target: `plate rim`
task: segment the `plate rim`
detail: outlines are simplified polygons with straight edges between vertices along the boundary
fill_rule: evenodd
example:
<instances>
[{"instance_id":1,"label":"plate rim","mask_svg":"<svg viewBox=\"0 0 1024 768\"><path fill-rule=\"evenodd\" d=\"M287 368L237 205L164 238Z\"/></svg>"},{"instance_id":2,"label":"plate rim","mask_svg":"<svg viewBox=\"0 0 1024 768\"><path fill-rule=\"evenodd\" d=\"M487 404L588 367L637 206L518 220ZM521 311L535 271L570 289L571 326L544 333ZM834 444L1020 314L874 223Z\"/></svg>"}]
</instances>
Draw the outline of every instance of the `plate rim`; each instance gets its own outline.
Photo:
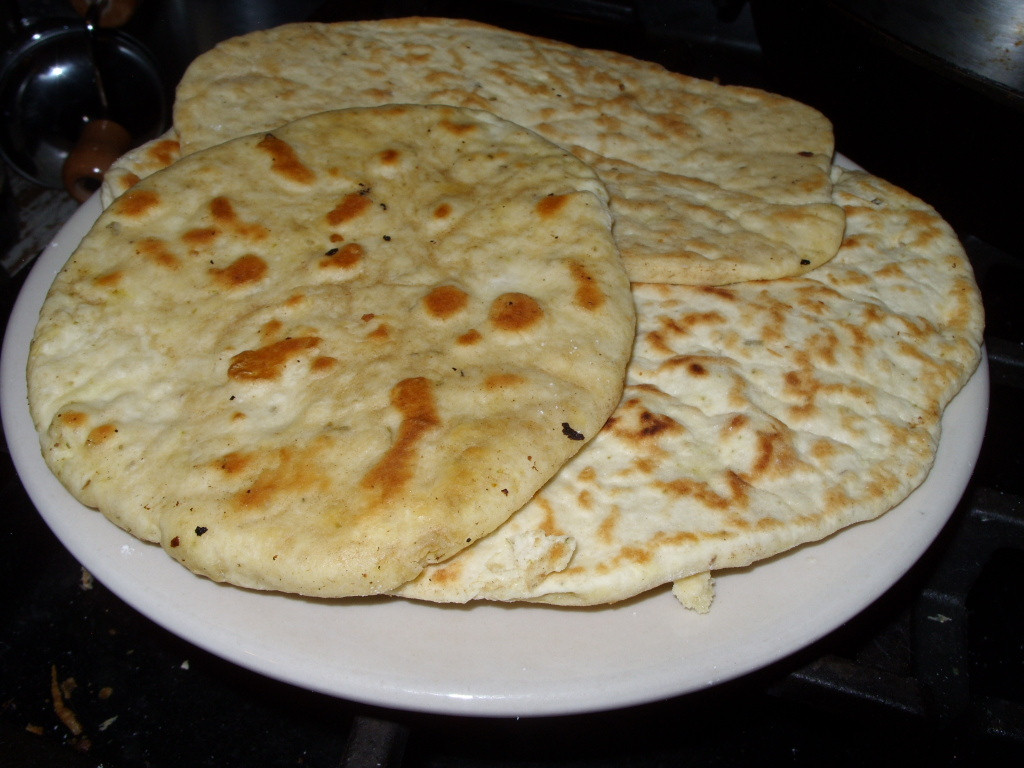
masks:
<instances>
[{"instance_id":1,"label":"plate rim","mask_svg":"<svg viewBox=\"0 0 1024 768\"><path fill-rule=\"evenodd\" d=\"M839 605L803 606L798 624L788 630L783 646L761 643L736 662L710 664L703 674L680 674L680 669L644 669L642 675L627 664L611 675L567 674L563 686L553 679L542 692L512 687L503 695L492 685L467 683L466 690L444 689L437 680L387 680L378 669L356 670L341 666L327 674L308 663L283 663L272 658L274 650L255 640L241 641L236 630L192 626L157 603L148 580L122 576L124 565L152 548L180 574L171 580L202 585L197 593L239 589L213 583L190 574L155 546L135 539L93 510L86 509L67 493L45 465L28 411L25 365L37 314L52 281L101 211L96 194L73 214L33 266L12 309L0 357L0 415L14 466L34 506L62 545L106 587L140 614L193 645L254 672L310 690L370 705L447 715L506 717L580 714L635 705L678 696L735 679L787 657L818 640L864 610L886 592L920 559L952 516L968 486L982 444L987 417L989 390L988 362L984 346L978 368L945 410L936 461L923 483L902 502L878 519L861 523L752 567L764 572L835 545L835 541L854 540L864 528L907 513L919 517L919 535L900 553L899 562L870 572ZM393 622L388 610L374 610L381 605L414 616L427 611L446 616L460 628L472 614L526 617L537 616L542 629L546 623L561 627L565 621L593 625L595 616L644 615L665 605L675 612L683 611L665 589L617 605L593 610L529 605L437 606L390 598L366 601L290 601L291 605L315 605L310 614L335 607ZM123 557L108 559L109 550L76 536L76 521L68 522L67 500L75 507L70 518L84 512L109 530L109 537ZM243 604L290 598L241 590ZM715 576L722 586L744 576L748 570ZM718 621L714 612L696 619L712 630ZM934 509L937 486L943 488L940 511ZM672 616L670 620L681 626L695 619ZM926 498L933 511L915 508ZM590 617L585 619L549 619L574 615ZM949 435L951 425L958 429L955 442Z\"/></svg>"}]
</instances>

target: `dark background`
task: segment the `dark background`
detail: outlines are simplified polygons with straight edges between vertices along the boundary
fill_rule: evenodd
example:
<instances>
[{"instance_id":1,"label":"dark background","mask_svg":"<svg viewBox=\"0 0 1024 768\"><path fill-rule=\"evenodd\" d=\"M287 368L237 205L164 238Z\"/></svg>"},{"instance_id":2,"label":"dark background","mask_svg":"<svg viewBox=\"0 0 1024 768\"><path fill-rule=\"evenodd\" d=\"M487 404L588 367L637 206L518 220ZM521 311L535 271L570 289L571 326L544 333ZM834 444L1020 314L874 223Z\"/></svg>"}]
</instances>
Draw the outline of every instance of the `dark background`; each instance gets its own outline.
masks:
<instances>
[{"instance_id":1,"label":"dark background","mask_svg":"<svg viewBox=\"0 0 1024 768\"><path fill-rule=\"evenodd\" d=\"M840 152L933 203L958 228L975 265L987 308L993 416L975 478L949 527L919 564L872 607L818 643L748 677L696 694L638 707L584 716L530 719L472 719L387 711L314 694L255 675L199 650L156 626L90 578L53 537L24 494L5 450L0 453L0 766L365 766L608 766L847 765L915 763L1017 765L1024 756L1024 550L1021 451L1017 435L1024 383L1020 206L1020 109L1013 93L996 93L962 73L950 78L941 62L851 19L826 2L751 3L704 0L669 2L383 2L145 0L125 30L150 46L171 89L190 59L225 37L301 18L326 20L415 13L471 17L583 45L620 50L695 76L767 88L811 102L833 120ZM59 191L39 189L11 176L13 216L4 227L6 247L32 255L75 208ZM20 11L4 6L9 18L72 15L67 4L54 0L23 0ZM54 677L82 728L76 735L55 708L51 685ZM6 319L23 271L4 285L1 316ZM948 626L922 619L939 612L957 618Z\"/></svg>"}]
</instances>

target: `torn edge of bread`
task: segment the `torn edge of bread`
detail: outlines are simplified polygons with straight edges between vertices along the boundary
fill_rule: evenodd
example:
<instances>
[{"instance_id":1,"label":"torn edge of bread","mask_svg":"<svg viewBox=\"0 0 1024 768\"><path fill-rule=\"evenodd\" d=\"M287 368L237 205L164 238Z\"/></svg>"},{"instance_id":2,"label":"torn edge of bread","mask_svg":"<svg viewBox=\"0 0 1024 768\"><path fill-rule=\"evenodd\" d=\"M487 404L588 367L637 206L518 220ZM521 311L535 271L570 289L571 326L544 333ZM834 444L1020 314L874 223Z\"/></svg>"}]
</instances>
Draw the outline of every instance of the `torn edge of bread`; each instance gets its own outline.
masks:
<instances>
[{"instance_id":1,"label":"torn edge of bread","mask_svg":"<svg viewBox=\"0 0 1024 768\"><path fill-rule=\"evenodd\" d=\"M684 607L699 614L707 614L710 610L714 597L714 581L710 572L703 572L673 581L672 593Z\"/></svg>"}]
</instances>

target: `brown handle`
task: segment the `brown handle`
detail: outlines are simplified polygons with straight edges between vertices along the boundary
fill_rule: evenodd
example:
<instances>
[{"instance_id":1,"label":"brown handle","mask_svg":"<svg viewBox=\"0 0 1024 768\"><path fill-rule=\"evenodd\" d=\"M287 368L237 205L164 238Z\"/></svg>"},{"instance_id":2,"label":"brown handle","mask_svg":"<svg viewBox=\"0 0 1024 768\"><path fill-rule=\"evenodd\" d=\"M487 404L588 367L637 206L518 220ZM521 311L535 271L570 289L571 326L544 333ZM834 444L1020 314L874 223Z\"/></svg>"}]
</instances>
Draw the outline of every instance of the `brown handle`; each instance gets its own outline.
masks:
<instances>
[{"instance_id":1,"label":"brown handle","mask_svg":"<svg viewBox=\"0 0 1024 768\"><path fill-rule=\"evenodd\" d=\"M88 14L90 4L97 1L104 5L99 12L98 25L105 28L114 28L122 26L133 16L140 0L71 0L71 4L77 13L84 17Z\"/></svg>"},{"instance_id":2,"label":"brown handle","mask_svg":"<svg viewBox=\"0 0 1024 768\"><path fill-rule=\"evenodd\" d=\"M98 119L87 122L80 137L66 159L63 168L62 179L65 188L76 201L83 202L101 185L104 174L113 162L131 147L131 136L122 126L110 120Z\"/></svg>"}]
</instances>

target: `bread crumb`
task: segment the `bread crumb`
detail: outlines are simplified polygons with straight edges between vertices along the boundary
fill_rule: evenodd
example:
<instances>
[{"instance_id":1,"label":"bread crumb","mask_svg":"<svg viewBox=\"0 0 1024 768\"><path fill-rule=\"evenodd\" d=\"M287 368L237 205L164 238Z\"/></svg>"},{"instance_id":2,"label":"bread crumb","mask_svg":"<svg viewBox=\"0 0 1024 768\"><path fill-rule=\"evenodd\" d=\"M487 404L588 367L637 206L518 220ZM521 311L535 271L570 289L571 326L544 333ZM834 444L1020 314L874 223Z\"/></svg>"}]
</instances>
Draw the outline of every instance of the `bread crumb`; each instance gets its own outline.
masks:
<instances>
[{"instance_id":1,"label":"bread crumb","mask_svg":"<svg viewBox=\"0 0 1024 768\"><path fill-rule=\"evenodd\" d=\"M699 614L705 614L709 612L714 598L714 583L709 571L676 580L673 584L672 593L684 607Z\"/></svg>"}]
</instances>

